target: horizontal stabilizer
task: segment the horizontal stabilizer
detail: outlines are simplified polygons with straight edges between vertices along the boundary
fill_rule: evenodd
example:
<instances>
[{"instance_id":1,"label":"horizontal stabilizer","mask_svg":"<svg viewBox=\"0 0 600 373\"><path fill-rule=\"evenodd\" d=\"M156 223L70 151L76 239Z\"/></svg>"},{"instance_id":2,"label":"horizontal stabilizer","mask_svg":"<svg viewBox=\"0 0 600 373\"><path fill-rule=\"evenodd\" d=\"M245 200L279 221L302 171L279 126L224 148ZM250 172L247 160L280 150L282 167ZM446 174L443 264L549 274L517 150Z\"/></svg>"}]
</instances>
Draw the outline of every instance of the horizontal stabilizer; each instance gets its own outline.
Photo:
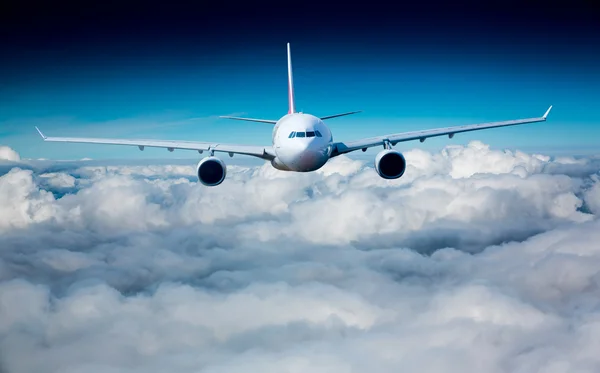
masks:
<instances>
[{"instance_id":1,"label":"horizontal stabilizer","mask_svg":"<svg viewBox=\"0 0 600 373\"><path fill-rule=\"evenodd\" d=\"M227 116L220 116L220 118L221 118L246 121L257 122L273 124L275 124L278 122L275 120L260 119L250 118L237 117Z\"/></svg>"},{"instance_id":2,"label":"horizontal stabilizer","mask_svg":"<svg viewBox=\"0 0 600 373\"><path fill-rule=\"evenodd\" d=\"M351 111L353 112L348 112L339 114L331 115L319 118L322 120L324 120L339 117L353 114L363 112L361 111Z\"/></svg>"}]
</instances>

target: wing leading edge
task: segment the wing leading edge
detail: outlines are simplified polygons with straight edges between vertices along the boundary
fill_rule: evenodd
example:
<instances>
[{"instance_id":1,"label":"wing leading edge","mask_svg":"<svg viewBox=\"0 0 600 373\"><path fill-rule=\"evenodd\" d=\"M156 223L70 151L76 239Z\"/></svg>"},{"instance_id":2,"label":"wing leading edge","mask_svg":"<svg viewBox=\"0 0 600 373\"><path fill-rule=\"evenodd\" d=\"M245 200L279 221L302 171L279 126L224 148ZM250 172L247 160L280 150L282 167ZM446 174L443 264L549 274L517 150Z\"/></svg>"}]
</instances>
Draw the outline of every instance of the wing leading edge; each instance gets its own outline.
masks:
<instances>
[{"instance_id":1,"label":"wing leading edge","mask_svg":"<svg viewBox=\"0 0 600 373\"><path fill-rule=\"evenodd\" d=\"M392 134L347 142L338 142L334 143L334 149L332 153L332 157L361 149L365 150L370 147L381 146L387 143L394 145L397 143L415 140L425 141L427 138L447 135L451 138L457 133L466 132L493 128L518 125L545 121L553 106L550 106L543 116L534 118L521 119L468 125L449 127L426 130L408 132Z\"/></svg>"},{"instance_id":2,"label":"wing leading edge","mask_svg":"<svg viewBox=\"0 0 600 373\"><path fill-rule=\"evenodd\" d=\"M43 134L39 128L35 127L38 132L44 141L53 142L87 143L94 144L124 145L137 146L141 151L146 147L167 148L170 152L176 149L187 150L194 150L200 152L206 151L209 152L224 152L232 154L237 154L253 156L268 160L275 159L275 154L271 146L252 146L225 144L210 142L197 142L169 140L149 140L94 138L56 137L49 137Z\"/></svg>"}]
</instances>

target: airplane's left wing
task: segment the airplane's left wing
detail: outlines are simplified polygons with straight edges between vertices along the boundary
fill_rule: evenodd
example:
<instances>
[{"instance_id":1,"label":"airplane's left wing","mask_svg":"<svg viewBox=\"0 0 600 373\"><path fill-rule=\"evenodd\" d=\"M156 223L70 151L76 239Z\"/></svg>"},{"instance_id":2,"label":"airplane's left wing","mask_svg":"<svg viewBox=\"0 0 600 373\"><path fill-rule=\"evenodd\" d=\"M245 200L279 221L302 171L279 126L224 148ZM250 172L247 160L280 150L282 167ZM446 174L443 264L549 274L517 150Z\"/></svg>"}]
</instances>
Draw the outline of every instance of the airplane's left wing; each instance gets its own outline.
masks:
<instances>
[{"instance_id":1,"label":"airplane's left wing","mask_svg":"<svg viewBox=\"0 0 600 373\"><path fill-rule=\"evenodd\" d=\"M189 150L194 150L200 152L206 151L223 152L234 154L239 154L253 156L268 160L275 159L275 154L271 146L255 146L241 145L225 144L213 142L199 142L166 140L146 140L124 139L92 138L58 137L49 137L43 134L39 128L35 127L38 132L44 141L53 142L87 143L94 144L101 144L122 145L137 146L141 151L146 147L164 148L172 151L176 149Z\"/></svg>"},{"instance_id":2,"label":"airplane's left wing","mask_svg":"<svg viewBox=\"0 0 600 373\"><path fill-rule=\"evenodd\" d=\"M447 135L451 138L457 133L501 127L518 125L545 121L552 107L551 105L542 117L495 122L450 127L408 132L387 135L346 142L337 142L333 144L334 147L330 157L351 152L360 149L364 151L370 147L386 145L387 144L394 145L399 142L403 142L415 140L419 140L423 143L427 138Z\"/></svg>"}]
</instances>

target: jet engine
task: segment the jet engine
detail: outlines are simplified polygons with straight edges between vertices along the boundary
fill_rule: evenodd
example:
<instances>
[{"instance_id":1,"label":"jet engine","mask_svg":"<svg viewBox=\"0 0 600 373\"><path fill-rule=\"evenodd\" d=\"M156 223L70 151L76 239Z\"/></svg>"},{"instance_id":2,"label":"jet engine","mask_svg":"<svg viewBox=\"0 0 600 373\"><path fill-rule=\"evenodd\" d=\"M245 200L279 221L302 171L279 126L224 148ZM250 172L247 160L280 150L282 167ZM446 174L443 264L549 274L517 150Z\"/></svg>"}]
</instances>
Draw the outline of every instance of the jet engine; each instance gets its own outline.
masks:
<instances>
[{"instance_id":1,"label":"jet engine","mask_svg":"<svg viewBox=\"0 0 600 373\"><path fill-rule=\"evenodd\" d=\"M216 186L222 183L226 176L226 166L224 162L220 159L214 156L210 156L203 159L198 163L197 168L197 175L199 180L203 185L208 186Z\"/></svg>"},{"instance_id":2,"label":"jet engine","mask_svg":"<svg viewBox=\"0 0 600 373\"><path fill-rule=\"evenodd\" d=\"M387 179L395 179L399 178L404 174L406 167L406 161L404 157L400 152L391 149L387 149L382 151L376 156L375 161L375 170L382 178Z\"/></svg>"}]
</instances>

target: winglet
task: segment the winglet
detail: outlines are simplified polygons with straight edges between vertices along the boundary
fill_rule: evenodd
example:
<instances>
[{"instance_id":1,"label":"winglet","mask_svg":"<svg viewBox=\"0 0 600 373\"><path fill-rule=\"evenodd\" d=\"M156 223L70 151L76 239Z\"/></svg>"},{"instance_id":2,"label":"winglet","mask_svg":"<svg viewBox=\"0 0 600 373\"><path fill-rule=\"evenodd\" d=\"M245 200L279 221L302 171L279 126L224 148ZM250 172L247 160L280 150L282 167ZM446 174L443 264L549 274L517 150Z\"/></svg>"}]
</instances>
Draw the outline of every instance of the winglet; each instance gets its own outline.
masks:
<instances>
[{"instance_id":1,"label":"winglet","mask_svg":"<svg viewBox=\"0 0 600 373\"><path fill-rule=\"evenodd\" d=\"M47 138L36 125L35 127L37 131L44 140L48 139Z\"/></svg>"},{"instance_id":2,"label":"winglet","mask_svg":"<svg viewBox=\"0 0 600 373\"><path fill-rule=\"evenodd\" d=\"M546 119L552 108L552 104L547 110L543 116L543 119Z\"/></svg>"}]
</instances>

